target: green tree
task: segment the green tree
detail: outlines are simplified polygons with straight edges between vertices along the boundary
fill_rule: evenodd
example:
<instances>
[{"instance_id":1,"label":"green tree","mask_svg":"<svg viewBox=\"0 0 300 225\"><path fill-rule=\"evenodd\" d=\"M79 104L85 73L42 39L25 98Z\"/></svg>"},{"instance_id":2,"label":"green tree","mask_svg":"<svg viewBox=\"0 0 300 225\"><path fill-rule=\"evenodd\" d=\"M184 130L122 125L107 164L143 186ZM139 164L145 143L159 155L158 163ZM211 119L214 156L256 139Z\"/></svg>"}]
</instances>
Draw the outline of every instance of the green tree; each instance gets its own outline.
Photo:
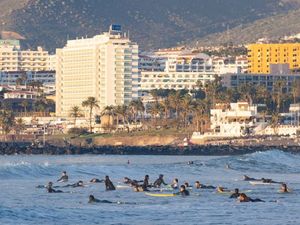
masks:
<instances>
[{"instance_id":1,"label":"green tree","mask_svg":"<svg viewBox=\"0 0 300 225\"><path fill-rule=\"evenodd\" d=\"M0 113L0 126L5 135L7 135L13 128L15 123L15 119L14 115L12 111L5 110L1 110Z\"/></svg>"},{"instance_id":2,"label":"green tree","mask_svg":"<svg viewBox=\"0 0 300 225\"><path fill-rule=\"evenodd\" d=\"M189 113L193 111L193 105L194 107L192 97L188 94L187 94L181 99L180 106L182 112L183 126L185 129L187 126L187 124Z\"/></svg>"},{"instance_id":3,"label":"green tree","mask_svg":"<svg viewBox=\"0 0 300 225\"><path fill-rule=\"evenodd\" d=\"M95 97L88 97L87 100L86 100L82 102L82 106L88 108L89 110L89 121L90 131L91 133L93 128L92 125L92 121L93 111L95 108L99 108L98 102Z\"/></svg>"},{"instance_id":4,"label":"green tree","mask_svg":"<svg viewBox=\"0 0 300 225\"><path fill-rule=\"evenodd\" d=\"M73 106L70 111L70 112L69 116L74 118L74 126L76 126L76 124L77 118L82 116L82 114L81 110L79 106Z\"/></svg>"},{"instance_id":5,"label":"green tree","mask_svg":"<svg viewBox=\"0 0 300 225\"><path fill-rule=\"evenodd\" d=\"M27 110L29 105L29 102L27 100L23 100L20 104L21 107L23 107L25 115L27 114Z\"/></svg>"},{"instance_id":6,"label":"green tree","mask_svg":"<svg viewBox=\"0 0 300 225\"><path fill-rule=\"evenodd\" d=\"M120 117L122 118L123 126L125 127L127 120L127 119L129 115L129 110L127 105L119 105L115 107L114 112L116 113L117 117L121 116ZM119 118L118 117L117 119L117 127L119 124ZM128 125L127 128L129 128ZM128 130L129 132L129 129Z\"/></svg>"},{"instance_id":7,"label":"green tree","mask_svg":"<svg viewBox=\"0 0 300 225\"><path fill-rule=\"evenodd\" d=\"M278 113L280 112L281 108L281 106L283 98L283 88L284 88L286 84L287 83L282 80L277 80L274 85L274 89L272 95L272 97L276 105L276 109Z\"/></svg>"},{"instance_id":8,"label":"green tree","mask_svg":"<svg viewBox=\"0 0 300 225\"><path fill-rule=\"evenodd\" d=\"M17 135L18 133L18 136L21 132L25 130L26 126L22 118L18 118L17 120L16 118L14 125L14 129Z\"/></svg>"},{"instance_id":9,"label":"green tree","mask_svg":"<svg viewBox=\"0 0 300 225\"><path fill-rule=\"evenodd\" d=\"M156 128L157 124L157 120L158 116L159 118L161 117L162 107L160 103L158 102L153 102L155 103L151 103L149 111L151 115L151 117L154 121L154 125Z\"/></svg>"}]
</instances>

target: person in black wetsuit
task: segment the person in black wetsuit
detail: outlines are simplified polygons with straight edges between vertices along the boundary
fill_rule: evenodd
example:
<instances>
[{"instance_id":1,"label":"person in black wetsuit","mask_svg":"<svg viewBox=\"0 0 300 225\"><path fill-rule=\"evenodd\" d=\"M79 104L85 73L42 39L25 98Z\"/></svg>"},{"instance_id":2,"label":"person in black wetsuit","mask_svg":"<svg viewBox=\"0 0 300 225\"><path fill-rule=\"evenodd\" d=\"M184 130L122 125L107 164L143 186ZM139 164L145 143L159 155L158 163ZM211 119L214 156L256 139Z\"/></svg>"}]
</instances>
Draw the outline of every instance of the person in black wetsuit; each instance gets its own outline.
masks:
<instances>
[{"instance_id":1,"label":"person in black wetsuit","mask_svg":"<svg viewBox=\"0 0 300 225\"><path fill-rule=\"evenodd\" d=\"M48 193L63 193L63 191L59 190L57 190L53 189L52 185L53 187L53 183L51 182L49 182L46 188Z\"/></svg>"},{"instance_id":2,"label":"person in black wetsuit","mask_svg":"<svg viewBox=\"0 0 300 225\"><path fill-rule=\"evenodd\" d=\"M104 182L103 178L102 180L95 178L94 178L90 180L90 183L103 183Z\"/></svg>"},{"instance_id":3,"label":"person in black wetsuit","mask_svg":"<svg viewBox=\"0 0 300 225\"><path fill-rule=\"evenodd\" d=\"M102 200L96 199L92 194L91 196L90 194L88 203L107 203L112 204L113 202L106 200Z\"/></svg>"},{"instance_id":4,"label":"person in black wetsuit","mask_svg":"<svg viewBox=\"0 0 300 225\"><path fill-rule=\"evenodd\" d=\"M136 205L136 203L124 202L118 202L120 201L116 202L112 202L107 200L102 200L96 199L92 194L91 196L90 194L88 203L101 203L116 204L125 204L132 205Z\"/></svg>"},{"instance_id":5,"label":"person in black wetsuit","mask_svg":"<svg viewBox=\"0 0 300 225\"><path fill-rule=\"evenodd\" d=\"M177 178L175 178L172 183L171 186L173 189L178 189L178 184L179 182Z\"/></svg>"},{"instance_id":6,"label":"person in black wetsuit","mask_svg":"<svg viewBox=\"0 0 300 225\"><path fill-rule=\"evenodd\" d=\"M105 178L105 182L104 180L106 191L111 191L116 190L116 189L109 177L110 176L106 176Z\"/></svg>"},{"instance_id":7,"label":"person in black wetsuit","mask_svg":"<svg viewBox=\"0 0 300 225\"><path fill-rule=\"evenodd\" d=\"M263 200L256 198L258 199L253 199L247 196L247 195L243 193L242 192L238 198L238 201L241 202L264 202Z\"/></svg>"},{"instance_id":8,"label":"person in black wetsuit","mask_svg":"<svg viewBox=\"0 0 300 225\"><path fill-rule=\"evenodd\" d=\"M206 185L202 184L198 181L196 181L195 184L195 188L198 189L215 189L217 188L211 185Z\"/></svg>"},{"instance_id":9,"label":"person in black wetsuit","mask_svg":"<svg viewBox=\"0 0 300 225\"><path fill-rule=\"evenodd\" d=\"M286 184L284 183L282 183L282 184L279 191L281 193L289 193L290 192Z\"/></svg>"},{"instance_id":10,"label":"person in black wetsuit","mask_svg":"<svg viewBox=\"0 0 300 225\"><path fill-rule=\"evenodd\" d=\"M163 177L163 176L164 175L160 174L158 179L154 182L153 186L159 188L160 188L162 184L164 185L168 185L164 182Z\"/></svg>"},{"instance_id":11,"label":"person in black wetsuit","mask_svg":"<svg viewBox=\"0 0 300 225\"><path fill-rule=\"evenodd\" d=\"M123 183L124 181L124 184L129 184L130 186L134 186L138 185L139 182L144 182L142 181L133 180L127 177L124 177L123 181L124 179Z\"/></svg>"},{"instance_id":12,"label":"person in black wetsuit","mask_svg":"<svg viewBox=\"0 0 300 225\"><path fill-rule=\"evenodd\" d=\"M73 184L69 184L61 187L64 187L62 188L71 187L75 188L80 187L84 187L84 185L83 181L79 181Z\"/></svg>"},{"instance_id":13,"label":"person in black wetsuit","mask_svg":"<svg viewBox=\"0 0 300 225\"><path fill-rule=\"evenodd\" d=\"M246 175L243 176L243 181L259 181L259 179L252 178Z\"/></svg>"},{"instance_id":14,"label":"person in black wetsuit","mask_svg":"<svg viewBox=\"0 0 300 225\"><path fill-rule=\"evenodd\" d=\"M59 182L68 182L68 176L66 172L67 171L63 171L62 176L56 181Z\"/></svg>"},{"instance_id":15,"label":"person in black wetsuit","mask_svg":"<svg viewBox=\"0 0 300 225\"><path fill-rule=\"evenodd\" d=\"M230 196L230 198L234 198L237 199L240 195L239 190L240 189L236 188L234 193Z\"/></svg>"},{"instance_id":16,"label":"person in black wetsuit","mask_svg":"<svg viewBox=\"0 0 300 225\"><path fill-rule=\"evenodd\" d=\"M180 187L180 191L176 194L184 196L189 196L190 194L188 190L186 190L186 186L185 185L181 185Z\"/></svg>"},{"instance_id":17,"label":"person in black wetsuit","mask_svg":"<svg viewBox=\"0 0 300 225\"><path fill-rule=\"evenodd\" d=\"M144 181L143 182L142 187L144 191L148 191L148 188L152 187L151 186L149 183L149 175L145 175Z\"/></svg>"}]
</instances>

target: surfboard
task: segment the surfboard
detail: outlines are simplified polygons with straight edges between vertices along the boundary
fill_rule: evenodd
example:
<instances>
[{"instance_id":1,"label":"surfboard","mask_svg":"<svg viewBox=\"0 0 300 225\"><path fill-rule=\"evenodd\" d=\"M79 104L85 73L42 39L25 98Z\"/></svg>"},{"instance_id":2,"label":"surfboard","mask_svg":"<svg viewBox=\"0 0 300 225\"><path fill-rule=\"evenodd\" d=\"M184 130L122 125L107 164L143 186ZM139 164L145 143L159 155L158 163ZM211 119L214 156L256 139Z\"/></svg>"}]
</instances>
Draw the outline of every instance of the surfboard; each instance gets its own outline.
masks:
<instances>
[{"instance_id":1,"label":"surfboard","mask_svg":"<svg viewBox=\"0 0 300 225\"><path fill-rule=\"evenodd\" d=\"M279 185L279 183L271 183L259 181L250 181L248 182L252 185Z\"/></svg>"},{"instance_id":2,"label":"surfboard","mask_svg":"<svg viewBox=\"0 0 300 225\"><path fill-rule=\"evenodd\" d=\"M236 193L233 191L227 191L221 192L217 191L218 194L225 194L226 196L226 194L230 195ZM252 192L252 190L240 190L239 193L247 193Z\"/></svg>"},{"instance_id":3,"label":"surfboard","mask_svg":"<svg viewBox=\"0 0 300 225\"><path fill-rule=\"evenodd\" d=\"M116 189L130 189L133 188L127 185L116 185Z\"/></svg>"},{"instance_id":4,"label":"surfboard","mask_svg":"<svg viewBox=\"0 0 300 225\"><path fill-rule=\"evenodd\" d=\"M178 196L176 194L172 193L154 193L146 192L144 193L148 196L155 197L173 197Z\"/></svg>"}]
</instances>

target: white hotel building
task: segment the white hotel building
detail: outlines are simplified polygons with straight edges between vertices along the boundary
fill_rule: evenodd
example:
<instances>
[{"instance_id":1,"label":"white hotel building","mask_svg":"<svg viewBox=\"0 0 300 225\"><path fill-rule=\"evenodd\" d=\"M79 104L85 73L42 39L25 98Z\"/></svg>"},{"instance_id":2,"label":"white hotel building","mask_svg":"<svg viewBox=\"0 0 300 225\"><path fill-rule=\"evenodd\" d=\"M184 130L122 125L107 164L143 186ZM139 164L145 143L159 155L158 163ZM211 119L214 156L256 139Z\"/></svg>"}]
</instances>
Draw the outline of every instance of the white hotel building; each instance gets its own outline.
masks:
<instances>
[{"instance_id":1,"label":"white hotel building","mask_svg":"<svg viewBox=\"0 0 300 225\"><path fill-rule=\"evenodd\" d=\"M119 26L114 27L112 26L109 32L89 38L68 41L66 46L61 49L57 49L56 60L56 112L57 116L68 116L73 106L81 106L83 101L90 97L95 97L99 103L100 111L106 106L128 104L134 98L138 98L138 45L132 42L122 33Z\"/></svg>"},{"instance_id":2,"label":"white hotel building","mask_svg":"<svg viewBox=\"0 0 300 225\"><path fill-rule=\"evenodd\" d=\"M191 90L196 88L197 81L201 81L204 85L205 82L214 80L217 74L213 71L211 58L205 54L195 54L188 52L183 51L178 54L163 55L159 54L154 55L150 56L140 56L140 64L139 64L141 76L140 87L140 93L150 91L154 89L176 89L174 90L186 89Z\"/></svg>"},{"instance_id":3,"label":"white hotel building","mask_svg":"<svg viewBox=\"0 0 300 225\"><path fill-rule=\"evenodd\" d=\"M37 50L21 50L19 46L14 46L7 44L1 44L0 47L0 71L48 71L50 70L49 61L49 56L48 52L44 50L40 47L37 48Z\"/></svg>"}]
</instances>

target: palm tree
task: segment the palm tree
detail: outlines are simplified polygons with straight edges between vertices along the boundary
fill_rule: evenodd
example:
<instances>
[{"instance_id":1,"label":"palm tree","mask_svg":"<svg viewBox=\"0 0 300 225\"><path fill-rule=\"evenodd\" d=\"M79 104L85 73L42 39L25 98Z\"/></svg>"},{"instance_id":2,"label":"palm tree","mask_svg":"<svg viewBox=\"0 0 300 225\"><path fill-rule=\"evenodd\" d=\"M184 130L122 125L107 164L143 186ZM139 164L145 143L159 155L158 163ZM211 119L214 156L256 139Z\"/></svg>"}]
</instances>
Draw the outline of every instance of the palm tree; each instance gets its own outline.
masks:
<instances>
[{"instance_id":1,"label":"palm tree","mask_svg":"<svg viewBox=\"0 0 300 225\"><path fill-rule=\"evenodd\" d=\"M15 124L14 129L17 134L20 134L26 127L24 122L22 118L19 118L15 120Z\"/></svg>"},{"instance_id":2,"label":"palm tree","mask_svg":"<svg viewBox=\"0 0 300 225\"><path fill-rule=\"evenodd\" d=\"M7 135L12 129L15 123L15 119L14 115L12 111L2 110L0 112L0 126L5 135Z\"/></svg>"},{"instance_id":3,"label":"palm tree","mask_svg":"<svg viewBox=\"0 0 300 225\"><path fill-rule=\"evenodd\" d=\"M20 106L24 108L24 109L25 117L27 113L27 109L29 105L29 102L25 100L23 100L20 104Z\"/></svg>"},{"instance_id":4,"label":"palm tree","mask_svg":"<svg viewBox=\"0 0 300 225\"><path fill-rule=\"evenodd\" d=\"M180 111L179 113L179 111L181 99L182 99L181 92L177 90L176 92L170 94L169 99L171 107L175 110L176 119L178 119Z\"/></svg>"},{"instance_id":5,"label":"palm tree","mask_svg":"<svg viewBox=\"0 0 300 225\"><path fill-rule=\"evenodd\" d=\"M79 106L73 106L70 111L70 112L69 116L74 118L74 126L76 126L76 122L77 118L82 116L82 114Z\"/></svg>"},{"instance_id":6,"label":"palm tree","mask_svg":"<svg viewBox=\"0 0 300 225\"><path fill-rule=\"evenodd\" d=\"M165 98L161 103L162 109L163 107L164 115L164 119L167 121L168 120L171 108L171 103L169 98Z\"/></svg>"},{"instance_id":7,"label":"palm tree","mask_svg":"<svg viewBox=\"0 0 300 225\"><path fill-rule=\"evenodd\" d=\"M214 80L213 81L209 81L204 84L203 86L201 82L196 83L198 84L200 89L204 90L206 97L209 101L212 107L214 107L216 103L217 97L218 99L218 94L222 86L221 82L221 78L220 77L216 75Z\"/></svg>"},{"instance_id":8,"label":"palm tree","mask_svg":"<svg viewBox=\"0 0 300 225\"><path fill-rule=\"evenodd\" d=\"M258 102L262 103L267 104L267 101L270 95L270 94L268 90L265 86L259 85L256 88L256 95Z\"/></svg>"},{"instance_id":9,"label":"palm tree","mask_svg":"<svg viewBox=\"0 0 300 225\"><path fill-rule=\"evenodd\" d=\"M193 110L193 115L194 113L193 119L196 120L196 128L197 132L203 132L203 130L202 126L206 123L208 118L207 111L207 105L205 101L203 100L199 100L195 102L194 102L192 110Z\"/></svg>"},{"instance_id":10,"label":"palm tree","mask_svg":"<svg viewBox=\"0 0 300 225\"><path fill-rule=\"evenodd\" d=\"M271 119L270 124L273 129L275 134L277 134L277 129L279 125L280 119L280 114L277 112L276 112L272 114L272 118Z\"/></svg>"},{"instance_id":11,"label":"palm tree","mask_svg":"<svg viewBox=\"0 0 300 225\"><path fill-rule=\"evenodd\" d=\"M283 89L285 85L285 82L282 80L277 80L274 85L274 89L272 95L272 97L274 101L276 104L276 108L278 113L280 112L282 100L283 98Z\"/></svg>"},{"instance_id":12,"label":"palm tree","mask_svg":"<svg viewBox=\"0 0 300 225\"><path fill-rule=\"evenodd\" d=\"M254 89L252 84L248 83L243 83L245 84L241 84L238 88L238 91L241 97L240 97L241 99L239 100L247 101L251 106L253 103L253 101L255 97L255 89Z\"/></svg>"},{"instance_id":13,"label":"palm tree","mask_svg":"<svg viewBox=\"0 0 300 225\"><path fill-rule=\"evenodd\" d=\"M193 106L193 102L192 97L188 94L186 94L181 100L180 105L183 117L183 125L185 129L187 125L187 121L188 119L187 117L192 110Z\"/></svg>"},{"instance_id":14,"label":"palm tree","mask_svg":"<svg viewBox=\"0 0 300 225\"><path fill-rule=\"evenodd\" d=\"M124 128L127 120L126 118L128 117L128 106L126 105L119 105L115 107L114 110L114 111L117 116L121 116L122 118ZM117 125L119 125L119 120L117 117Z\"/></svg>"},{"instance_id":15,"label":"palm tree","mask_svg":"<svg viewBox=\"0 0 300 225\"><path fill-rule=\"evenodd\" d=\"M154 119L154 123L155 122L154 124L156 128L157 125L157 117L159 117L160 119L162 108L161 104L159 102L155 102L151 104L150 107L149 111L151 115L152 119Z\"/></svg>"},{"instance_id":16,"label":"palm tree","mask_svg":"<svg viewBox=\"0 0 300 225\"><path fill-rule=\"evenodd\" d=\"M296 104L298 99L300 95L300 80L296 79L298 80L296 80L293 82L291 91L293 99L293 103Z\"/></svg>"},{"instance_id":17,"label":"palm tree","mask_svg":"<svg viewBox=\"0 0 300 225\"><path fill-rule=\"evenodd\" d=\"M90 132L92 132L92 121L93 109L95 108L99 108L98 102L95 97L88 97L87 100L86 100L82 102L82 106L88 108L89 110L89 120L90 128Z\"/></svg>"}]
</instances>

